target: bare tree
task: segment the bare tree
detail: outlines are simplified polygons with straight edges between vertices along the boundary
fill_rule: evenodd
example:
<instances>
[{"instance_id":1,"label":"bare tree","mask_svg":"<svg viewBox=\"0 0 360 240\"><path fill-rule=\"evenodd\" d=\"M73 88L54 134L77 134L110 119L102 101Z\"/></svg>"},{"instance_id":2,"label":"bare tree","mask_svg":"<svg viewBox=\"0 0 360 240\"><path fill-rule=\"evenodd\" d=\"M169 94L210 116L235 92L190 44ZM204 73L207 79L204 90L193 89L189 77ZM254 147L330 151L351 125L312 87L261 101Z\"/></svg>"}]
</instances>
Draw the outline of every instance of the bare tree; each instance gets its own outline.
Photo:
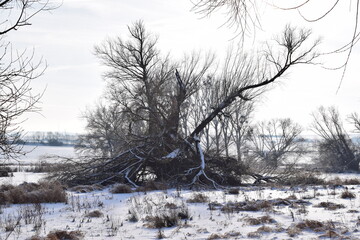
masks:
<instances>
[{"instance_id":1,"label":"bare tree","mask_svg":"<svg viewBox=\"0 0 360 240\"><path fill-rule=\"evenodd\" d=\"M192 2L194 5L193 10L197 13L208 16L217 11L222 10L226 12L225 17L225 24L236 29L241 37L241 41L245 39L246 33L250 33L249 36L257 27L261 26L261 17L258 11L259 7L256 1L242 0L197 0ZM356 0L354 5L351 3L348 4L355 10L352 12L353 22L353 26L351 36L348 41L348 42L326 54L340 54L345 53L346 55L345 61L338 66L331 68L334 69L342 69L343 73L337 90L339 91L346 72L349 61L352 53L353 47L357 44L360 39L360 33L358 28L360 5L360 0ZM278 9L288 11L294 11L301 16L303 20L309 23L312 23L326 20L327 16L334 12L344 1L337 0L329 5L325 4L323 8L319 9L317 16L309 19L303 11L305 7L311 7L311 4L315 1L304 0L300 2L290 3L290 6L284 7L278 5L275 3L270 4Z\"/></svg>"},{"instance_id":2,"label":"bare tree","mask_svg":"<svg viewBox=\"0 0 360 240\"><path fill-rule=\"evenodd\" d=\"M354 125L355 129L356 132L360 132L360 118L358 114L356 113L352 113L349 117L350 122Z\"/></svg>"},{"instance_id":3,"label":"bare tree","mask_svg":"<svg viewBox=\"0 0 360 240\"><path fill-rule=\"evenodd\" d=\"M60 178L73 184L106 183L116 181L126 181L135 186L151 179L168 182L170 184L185 184L192 185L198 183L212 184L215 188L219 184L238 184L244 171L236 158L208 155L202 149L201 138L202 132L212 124L214 119L220 119L225 116L230 107L240 101L251 101L294 65L311 63L317 55L314 50L319 41L303 46L310 36L310 31L296 30L287 26L280 38L274 43L281 48L274 53L270 46L264 55L254 60L248 55L241 53L231 55L225 62L223 69L218 73L208 73L213 59L208 57L202 60L199 55L192 55L180 63L172 63L169 57L162 58L156 47L156 39L146 32L142 22L138 22L129 28L130 40L124 41L119 38L115 40L109 40L102 46L96 48L96 53L110 69L105 75L109 84L108 93L109 101L120 107L118 112L130 120L125 122L125 138L128 144L125 150L115 154L110 158L101 156L79 161L72 167L60 172ZM205 115L196 116L199 120L186 137L179 134L185 131L178 128L187 121L180 121L181 111L191 104L192 97L202 87L201 83L207 78L215 83L229 84L230 88L220 86L221 93ZM130 128L133 122L139 122L144 127L137 136ZM220 82L216 79L228 79Z\"/></svg>"},{"instance_id":4,"label":"bare tree","mask_svg":"<svg viewBox=\"0 0 360 240\"><path fill-rule=\"evenodd\" d=\"M318 144L319 156L317 160L320 165L331 171L359 171L359 166L360 158L357 152L357 148L347 133L344 128L338 111L333 107L326 108L320 107L317 112L313 114L313 120L312 129L321 139Z\"/></svg>"},{"instance_id":5,"label":"bare tree","mask_svg":"<svg viewBox=\"0 0 360 240\"><path fill-rule=\"evenodd\" d=\"M302 143L303 141L300 136L302 129L299 125L291 121L291 119L274 119L267 122L261 122L255 125L250 131L249 137L250 139L250 153L247 160L250 162L246 163L251 166L249 170L255 174L251 174L256 180L258 182L264 179L283 178L294 173L294 167L300 157L303 155L304 151Z\"/></svg>"},{"instance_id":6,"label":"bare tree","mask_svg":"<svg viewBox=\"0 0 360 240\"><path fill-rule=\"evenodd\" d=\"M1 0L0 4L0 65L0 154L2 159L12 158L16 158L19 154L23 154L22 146L17 144L20 139L22 131L17 120L24 113L38 110L36 104L40 100L41 94L33 94L31 90L31 82L43 74L44 68L41 61L34 63L34 56L32 52L28 54L26 50L22 52L14 52L11 47L10 43L5 41L4 37L14 31L22 27L30 25L30 21L32 17L41 11L50 9L48 1L34 0Z\"/></svg>"}]
</instances>

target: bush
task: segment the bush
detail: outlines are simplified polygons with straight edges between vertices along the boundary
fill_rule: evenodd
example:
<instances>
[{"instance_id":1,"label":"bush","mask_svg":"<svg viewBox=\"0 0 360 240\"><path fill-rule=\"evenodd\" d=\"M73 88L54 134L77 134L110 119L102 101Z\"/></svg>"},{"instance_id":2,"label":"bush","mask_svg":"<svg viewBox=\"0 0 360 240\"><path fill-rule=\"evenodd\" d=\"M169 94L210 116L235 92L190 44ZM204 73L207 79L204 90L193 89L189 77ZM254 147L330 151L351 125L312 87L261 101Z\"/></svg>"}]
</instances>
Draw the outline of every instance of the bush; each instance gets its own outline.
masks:
<instances>
[{"instance_id":1,"label":"bush","mask_svg":"<svg viewBox=\"0 0 360 240\"><path fill-rule=\"evenodd\" d=\"M38 184L34 183L24 183L18 186L14 186L8 185L0 188L0 204L15 204L38 203L50 203L67 202L67 196L65 191L63 187L60 183L56 182L43 182Z\"/></svg>"}]
</instances>

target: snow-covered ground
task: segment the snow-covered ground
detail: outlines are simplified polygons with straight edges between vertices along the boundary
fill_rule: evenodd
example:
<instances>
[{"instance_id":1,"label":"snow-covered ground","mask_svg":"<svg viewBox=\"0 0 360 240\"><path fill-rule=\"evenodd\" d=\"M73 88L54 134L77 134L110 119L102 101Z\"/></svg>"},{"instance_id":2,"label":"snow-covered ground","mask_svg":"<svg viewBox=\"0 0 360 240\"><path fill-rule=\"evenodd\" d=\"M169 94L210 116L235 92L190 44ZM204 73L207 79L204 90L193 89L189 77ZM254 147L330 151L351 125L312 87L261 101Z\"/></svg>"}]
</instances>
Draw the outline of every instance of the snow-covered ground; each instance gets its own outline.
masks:
<instances>
[{"instance_id":1,"label":"snow-covered ground","mask_svg":"<svg viewBox=\"0 0 360 240\"><path fill-rule=\"evenodd\" d=\"M98 240L107 239L111 240L126 239L157 239L161 236L167 239L248 239L252 238L265 239L317 239L321 238L344 239L360 239L360 185L343 186L267 187L258 186L248 187L238 187L238 191L221 190L203 191L172 189L161 191L139 192L119 194L110 193L111 188L82 193L67 191L68 203L26 204L17 204L0 207L0 240L7 239L30 239L33 235L46 236L49 232L57 230L82 232L83 239L91 239ZM22 180L17 172L9 183L17 184L23 181L36 181L40 178L30 173L25 174ZM158 228L157 219L178 219L175 226ZM343 178L360 178L358 174L343 174L341 175L326 175L327 179L338 177ZM341 198L345 191L355 194L355 198ZM14 231L8 231L10 226L15 226Z\"/></svg>"},{"instance_id":2,"label":"snow-covered ground","mask_svg":"<svg viewBox=\"0 0 360 240\"><path fill-rule=\"evenodd\" d=\"M158 239L159 231L168 239L247 239L251 238L270 239L288 239L292 237L296 239L317 239L331 230L332 235L343 236L337 239L360 239L359 224L360 186L348 186L349 190L357 195L355 199L343 199L339 196L346 189L340 188L309 187L305 188L264 188L260 187L246 188L240 188L239 194L228 194L224 191L206 191L202 192L170 190L164 191L155 191L146 193L112 194L108 189L87 193L78 193L68 192L68 203L48 204L42 204L38 219L36 221L36 205L14 205L3 208L0 216L2 228L0 239L6 239L8 232L3 231L6 225L17 220L22 213L28 211L34 214L33 221L29 220L26 225L24 220L7 239L25 239L35 235L45 236L51 231L56 230L79 231L84 235L84 239ZM170 215L178 211L184 211L188 213L188 219L181 220L176 226L158 229L153 226L151 219L157 216ZM300 223L310 222L315 219L323 225L313 229L305 226L303 229L294 227ZM240 206L242 202L252 203L260 206L259 210L244 210L233 206ZM208 198L204 203L190 203L196 194L202 194ZM317 207L321 202L339 204L339 209ZM86 215L95 210L100 212L101 217L91 217ZM134 215L139 221L134 221Z\"/></svg>"}]
</instances>

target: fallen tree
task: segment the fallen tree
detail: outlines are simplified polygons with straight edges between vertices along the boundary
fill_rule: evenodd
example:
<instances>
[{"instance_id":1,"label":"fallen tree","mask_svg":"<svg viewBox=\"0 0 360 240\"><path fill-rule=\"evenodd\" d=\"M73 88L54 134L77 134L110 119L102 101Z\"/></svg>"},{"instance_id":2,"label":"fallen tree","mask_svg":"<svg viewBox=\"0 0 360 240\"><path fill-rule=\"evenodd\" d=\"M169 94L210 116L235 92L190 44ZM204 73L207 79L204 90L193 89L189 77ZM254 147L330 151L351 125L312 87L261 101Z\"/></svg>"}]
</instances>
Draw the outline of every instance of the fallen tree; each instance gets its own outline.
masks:
<instances>
[{"instance_id":1,"label":"fallen tree","mask_svg":"<svg viewBox=\"0 0 360 240\"><path fill-rule=\"evenodd\" d=\"M208 57L201 65L199 55L189 57L184 60L182 64L172 64L167 57L161 60L158 50L155 48L156 42L146 31L141 21L129 29L132 41L125 42L120 39L109 41L101 48L96 48L97 54L111 70L105 75L109 81L109 97L110 103L120 107L115 109L123 121L121 131L122 137L117 146L108 146L118 150L105 155L95 149L88 148L88 153L76 160L71 160L71 166L57 171L53 176L71 185L101 183L124 182L137 186L151 180L166 182L170 185L175 186L180 184L190 186L200 183L217 187L221 185L235 185L241 183L242 175L249 174L243 164L234 157L207 154L203 151L201 143L202 131L216 118L220 119L226 109L237 101L252 101L293 66L299 64L310 64L318 56L315 49L319 42L307 43L310 36L310 31L298 30L287 26L281 36L274 42L280 47L276 55L272 49L273 45L268 44L266 49L256 62L247 55L240 53L233 53L227 57L225 66L219 75L209 73L212 59ZM181 134L180 120L183 109L187 107L192 95L201 88L201 79L206 78L221 78L231 84L230 90L226 92L216 106L212 107L207 116L197 123L192 132L187 137ZM86 150L89 145L85 141L82 145L82 150ZM111 131L112 123L107 126L107 132ZM98 138L104 138L105 132L101 132Z\"/></svg>"}]
</instances>

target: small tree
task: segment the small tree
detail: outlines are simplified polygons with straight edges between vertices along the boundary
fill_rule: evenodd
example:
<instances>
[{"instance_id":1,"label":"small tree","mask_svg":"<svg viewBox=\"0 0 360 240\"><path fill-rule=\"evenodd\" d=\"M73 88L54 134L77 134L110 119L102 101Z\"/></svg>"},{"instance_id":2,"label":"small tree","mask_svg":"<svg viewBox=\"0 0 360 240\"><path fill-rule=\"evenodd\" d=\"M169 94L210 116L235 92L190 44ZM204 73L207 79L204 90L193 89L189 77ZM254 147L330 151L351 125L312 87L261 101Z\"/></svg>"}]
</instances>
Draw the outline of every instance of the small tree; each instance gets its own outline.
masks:
<instances>
[{"instance_id":1,"label":"small tree","mask_svg":"<svg viewBox=\"0 0 360 240\"><path fill-rule=\"evenodd\" d=\"M304 154L303 144L303 140L300 136L302 130L301 126L291 121L291 119L274 119L266 122L261 122L257 124L250 130L249 135L250 142L249 146L250 152L247 163L250 167L250 171L254 173L253 176L258 180L264 175L272 177L283 177L288 176L294 173L294 167L298 160Z\"/></svg>"},{"instance_id":2,"label":"small tree","mask_svg":"<svg viewBox=\"0 0 360 240\"><path fill-rule=\"evenodd\" d=\"M357 148L347 133L344 128L338 111L333 107L326 108L320 107L313 115L312 130L322 139L317 143L319 155L316 160L320 166L324 167L330 171L359 171L359 167L360 157L357 152Z\"/></svg>"}]
</instances>

